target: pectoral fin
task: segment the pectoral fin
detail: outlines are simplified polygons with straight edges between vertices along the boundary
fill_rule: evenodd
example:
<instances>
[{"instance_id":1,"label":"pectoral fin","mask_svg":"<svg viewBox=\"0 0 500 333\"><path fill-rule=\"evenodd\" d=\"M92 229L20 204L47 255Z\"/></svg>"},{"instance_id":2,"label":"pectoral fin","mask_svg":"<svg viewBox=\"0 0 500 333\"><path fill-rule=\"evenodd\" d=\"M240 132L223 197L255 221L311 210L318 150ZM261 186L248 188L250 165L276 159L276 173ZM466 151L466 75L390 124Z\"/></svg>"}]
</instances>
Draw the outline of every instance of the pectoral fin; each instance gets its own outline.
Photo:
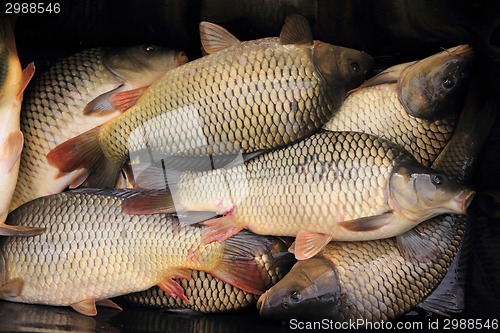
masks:
<instances>
[{"instance_id":1,"label":"pectoral fin","mask_svg":"<svg viewBox=\"0 0 500 333\"><path fill-rule=\"evenodd\" d=\"M0 165L5 172L10 172L13 167L17 162L22 151L24 139L23 135L21 131L16 131L9 134L7 138L0 148Z\"/></svg>"},{"instance_id":2,"label":"pectoral fin","mask_svg":"<svg viewBox=\"0 0 500 333\"><path fill-rule=\"evenodd\" d=\"M306 231L299 231L296 236L294 248L292 250L297 260L303 260L311 258L324 248L327 244L331 241L332 237L328 235L319 233L315 233Z\"/></svg>"},{"instance_id":3,"label":"pectoral fin","mask_svg":"<svg viewBox=\"0 0 500 333\"><path fill-rule=\"evenodd\" d=\"M90 298L77 303L71 304L70 306L76 311L82 314L89 316L95 316L97 313L96 305L95 300L94 298Z\"/></svg>"},{"instance_id":4,"label":"pectoral fin","mask_svg":"<svg viewBox=\"0 0 500 333\"><path fill-rule=\"evenodd\" d=\"M99 117L101 116L105 116L113 112L117 111L110 101L110 98L120 90L123 86L123 83L114 89L102 94L95 98L87 104L82 113L87 116L95 116Z\"/></svg>"},{"instance_id":5,"label":"pectoral fin","mask_svg":"<svg viewBox=\"0 0 500 333\"><path fill-rule=\"evenodd\" d=\"M23 289L24 285L24 280L21 278L15 278L4 285L0 287L0 299L7 299L16 297L20 295Z\"/></svg>"},{"instance_id":6,"label":"pectoral fin","mask_svg":"<svg viewBox=\"0 0 500 333\"><path fill-rule=\"evenodd\" d=\"M189 279L191 276L191 272L189 269L180 268L169 271L169 272L157 286L172 297L180 297L184 301L189 304L189 300L185 294L183 289L181 285L173 279L182 278Z\"/></svg>"},{"instance_id":7,"label":"pectoral fin","mask_svg":"<svg viewBox=\"0 0 500 333\"><path fill-rule=\"evenodd\" d=\"M127 110L131 107L136 104L137 100L142 96L144 92L149 86L145 86L125 91L114 94L109 98L109 101L114 108L121 113L125 112Z\"/></svg>"},{"instance_id":8,"label":"pectoral fin","mask_svg":"<svg viewBox=\"0 0 500 333\"><path fill-rule=\"evenodd\" d=\"M338 222L340 226L350 231L358 232L373 231L378 229L388 224L394 216L393 212L388 212L379 215L361 218L353 220L344 221Z\"/></svg>"},{"instance_id":9,"label":"pectoral fin","mask_svg":"<svg viewBox=\"0 0 500 333\"><path fill-rule=\"evenodd\" d=\"M440 251L437 245L431 241L423 238L420 234L413 229L412 229L396 237L398 248L401 254L406 260L414 262L421 261L425 261L436 260L436 258L440 256Z\"/></svg>"}]
</instances>

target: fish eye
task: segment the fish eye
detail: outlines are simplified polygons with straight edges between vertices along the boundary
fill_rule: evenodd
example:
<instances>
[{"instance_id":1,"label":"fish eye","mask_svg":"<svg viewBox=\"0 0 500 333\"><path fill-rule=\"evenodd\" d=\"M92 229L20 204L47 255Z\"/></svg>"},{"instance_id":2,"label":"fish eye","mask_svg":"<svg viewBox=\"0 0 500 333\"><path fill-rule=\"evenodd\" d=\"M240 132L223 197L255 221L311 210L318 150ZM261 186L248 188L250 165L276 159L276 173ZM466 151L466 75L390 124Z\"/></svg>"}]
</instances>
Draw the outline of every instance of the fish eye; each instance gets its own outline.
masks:
<instances>
[{"instance_id":1,"label":"fish eye","mask_svg":"<svg viewBox=\"0 0 500 333\"><path fill-rule=\"evenodd\" d=\"M354 72L358 72L360 70L360 66L358 62L354 61L350 63L350 65L352 69Z\"/></svg>"},{"instance_id":2,"label":"fish eye","mask_svg":"<svg viewBox=\"0 0 500 333\"><path fill-rule=\"evenodd\" d=\"M441 175L433 175L431 178L432 183L435 185L441 185L443 182L443 176Z\"/></svg>"},{"instance_id":3,"label":"fish eye","mask_svg":"<svg viewBox=\"0 0 500 333\"><path fill-rule=\"evenodd\" d=\"M453 78L447 77L446 79L445 77L442 83L443 88L448 89L452 88L455 84L455 82Z\"/></svg>"},{"instance_id":4,"label":"fish eye","mask_svg":"<svg viewBox=\"0 0 500 333\"><path fill-rule=\"evenodd\" d=\"M149 45L144 45L143 49L146 53L150 53L154 51L155 50L154 46L147 44Z\"/></svg>"},{"instance_id":5,"label":"fish eye","mask_svg":"<svg viewBox=\"0 0 500 333\"><path fill-rule=\"evenodd\" d=\"M302 298L300 293L296 291L294 292L290 295L290 300L294 303L296 303L300 302Z\"/></svg>"}]
</instances>

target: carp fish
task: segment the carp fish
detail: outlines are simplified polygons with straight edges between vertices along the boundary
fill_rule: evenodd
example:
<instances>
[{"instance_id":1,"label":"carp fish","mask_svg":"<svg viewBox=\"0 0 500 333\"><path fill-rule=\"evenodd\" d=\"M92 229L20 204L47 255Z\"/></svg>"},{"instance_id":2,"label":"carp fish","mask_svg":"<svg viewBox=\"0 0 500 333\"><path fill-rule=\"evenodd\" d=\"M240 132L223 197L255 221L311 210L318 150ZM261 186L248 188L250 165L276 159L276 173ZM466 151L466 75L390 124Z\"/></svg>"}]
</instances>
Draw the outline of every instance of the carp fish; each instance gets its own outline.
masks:
<instances>
[{"instance_id":1,"label":"carp fish","mask_svg":"<svg viewBox=\"0 0 500 333\"><path fill-rule=\"evenodd\" d=\"M332 242L313 258L298 262L284 278L260 297L257 306L262 316L269 319L302 318L327 318L339 321L362 319L369 321L393 320L403 315L429 299L429 295L433 295L434 311L438 310L442 313L456 312L457 296L451 293L448 286L441 291L439 283L448 272L453 261L462 245L467 219L464 215L444 215L433 218L418 225L414 230L439 249L430 260L412 261L407 260L399 253L397 241L393 238L363 242L336 243ZM487 103L481 109L481 101L476 98L470 98L471 94L469 89L468 100L458 122L456 131L443 151L431 167L452 175L461 180L469 180L472 173L472 169L493 125L497 107L493 104ZM440 292L435 297L434 292Z\"/></svg>"},{"instance_id":2,"label":"carp fish","mask_svg":"<svg viewBox=\"0 0 500 333\"><path fill-rule=\"evenodd\" d=\"M348 91L362 83L373 65L373 59L366 53L313 40L308 22L302 16L289 16L286 21L279 38L267 38L242 42L221 27L207 22L200 22L200 31L203 48L208 54L168 73L150 87L130 110L113 120L64 143L52 150L47 157L48 161L63 174L82 168L90 170L89 185L113 186L124 162L131 156L145 152L146 156L151 156L151 164L162 159L167 163L177 159L193 157L209 160L212 156L242 156L246 159L253 154L293 143L317 131L330 118L340 105ZM189 170L189 162L184 167Z\"/></svg>"},{"instance_id":3,"label":"carp fish","mask_svg":"<svg viewBox=\"0 0 500 333\"><path fill-rule=\"evenodd\" d=\"M202 270L247 292L261 295L268 283L268 275L254 258L273 249L273 240L267 237L246 233L227 241L203 245L200 226L182 226L176 217L163 214L151 216L135 216L124 214L122 210L122 200L135 196L138 192L125 190L110 190L80 189L38 198L23 205L9 214L8 221L12 224L21 221L29 226L47 228L43 234L33 237L13 237L2 239L0 254L0 298L16 302L64 306L70 306L82 314L96 315L96 304L118 308L109 298L134 292L142 291L156 285L173 297L179 297L186 302L190 302L176 278L189 278L191 269Z\"/></svg>"},{"instance_id":4,"label":"carp fish","mask_svg":"<svg viewBox=\"0 0 500 333\"><path fill-rule=\"evenodd\" d=\"M468 45L460 45L418 61L396 65L369 79L349 94L337 113L325 124L324 129L335 131L353 131L367 133L382 137L401 146L413 154L417 161L427 166L431 165L450 139L453 133L467 84L469 80L474 52Z\"/></svg>"},{"instance_id":5,"label":"carp fish","mask_svg":"<svg viewBox=\"0 0 500 333\"><path fill-rule=\"evenodd\" d=\"M145 291L121 296L116 299L118 303L122 302L133 305L151 308L158 308L181 313L217 313L240 310L255 304L259 296L242 290L214 277L206 272L193 270L189 279L182 278L178 280L186 295L193 302L187 303L178 298L172 297L156 286ZM269 251L263 252L255 257L255 260L262 269L262 271L267 273L268 278L265 280L269 282L265 287L266 290L283 278L295 261L293 255L287 251L287 247L285 243L278 238L274 238L272 246L269 246Z\"/></svg>"},{"instance_id":6,"label":"carp fish","mask_svg":"<svg viewBox=\"0 0 500 333\"><path fill-rule=\"evenodd\" d=\"M226 239L246 228L258 234L296 237L295 245L291 247L298 260L310 258L332 240L349 241L378 239L397 236L402 253L413 258L424 258L436 248L424 246L426 242L410 230L422 221L444 213L464 214L474 195L473 191L459 184L453 179L417 163L413 157L402 148L382 139L367 134L351 132L321 132L291 146L263 154L244 163L227 168L205 171L189 171L178 173L153 167L144 170L137 179L143 187L159 189L162 184L167 184L169 190L137 196L125 202L124 208L127 213L136 214L161 212L204 211L215 212L223 216L205 221L204 237L206 242Z\"/></svg>"},{"instance_id":7,"label":"carp fish","mask_svg":"<svg viewBox=\"0 0 500 333\"><path fill-rule=\"evenodd\" d=\"M9 205L13 195L18 175L20 162L20 155L23 148L23 142L24 138L23 133L20 129L20 111L24 91L32 77L35 70L34 64L31 62L23 72L20 61L18 57L14 33L14 24L15 18L6 16L0 19L0 188L2 188L2 193L0 196L0 235L32 235L40 233L43 229L38 229L28 228L21 226L9 226L4 223L7 217L9 210Z\"/></svg>"},{"instance_id":8,"label":"carp fish","mask_svg":"<svg viewBox=\"0 0 500 333\"><path fill-rule=\"evenodd\" d=\"M10 208L12 210L24 203L39 197L60 192L69 186L73 188L82 183L88 171L82 168L59 176L59 171L47 162L46 157L50 150L62 143L115 117L132 105L148 86L166 72L187 62L187 58L184 52L147 44L122 48L95 48L82 51L55 63L35 81L33 87L27 92L22 109L21 129L25 134L25 146L21 155L19 178Z\"/></svg>"}]
</instances>

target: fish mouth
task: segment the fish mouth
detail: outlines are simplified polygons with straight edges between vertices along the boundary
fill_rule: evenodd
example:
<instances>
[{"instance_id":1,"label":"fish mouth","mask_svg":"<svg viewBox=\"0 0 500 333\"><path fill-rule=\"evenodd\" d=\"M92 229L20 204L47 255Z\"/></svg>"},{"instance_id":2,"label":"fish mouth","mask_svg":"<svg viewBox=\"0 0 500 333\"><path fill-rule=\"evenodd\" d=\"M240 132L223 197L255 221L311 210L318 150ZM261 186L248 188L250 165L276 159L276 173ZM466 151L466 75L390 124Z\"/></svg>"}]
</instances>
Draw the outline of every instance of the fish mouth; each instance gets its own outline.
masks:
<instances>
[{"instance_id":1,"label":"fish mouth","mask_svg":"<svg viewBox=\"0 0 500 333\"><path fill-rule=\"evenodd\" d=\"M447 53L453 56L461 56L466 55L473 52L473 48L468 45L469 44L463 44L465 45L461 45L454 47L450 48L445 51L449 52Z\"/></svg>"},{"instance_id":2,"label":"fish mouth","mask_svg":"<svg viewBox=\"0 0 500 333\"><path fill-rule=\"evenodd\" d=\"M464 191L458 196L459 198L459 202L461 210L465 213L467 209L470 205L471 204L476 193L475 191Z\"/></svg>"},{"instance_id":3,"label":"fish mouth","mask_svg":"<svg viewBox=\"0 0 500 333\"><path fill-rule=\"evenodd\" d=\"M265 293L261 295L257 301L257 308L260 314L262 314L266 302L265 301L267 298L268 291L265 292Z\"/></svg>"}]
</instances>

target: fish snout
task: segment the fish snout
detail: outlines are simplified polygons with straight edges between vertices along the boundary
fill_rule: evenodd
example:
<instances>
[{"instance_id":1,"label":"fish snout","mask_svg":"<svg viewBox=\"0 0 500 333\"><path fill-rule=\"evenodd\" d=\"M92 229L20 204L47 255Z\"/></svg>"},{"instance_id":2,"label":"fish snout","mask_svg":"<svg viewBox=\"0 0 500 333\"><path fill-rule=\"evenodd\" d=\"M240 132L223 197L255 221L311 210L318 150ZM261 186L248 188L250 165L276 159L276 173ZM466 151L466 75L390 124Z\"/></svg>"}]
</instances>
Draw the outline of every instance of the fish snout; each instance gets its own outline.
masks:
<instances>
[{"instance_id":1,"label":"fish snout","mask_svg":"<svg viewBox=\"0 0 500 333\"><path fill-rule=\"evenodd\" d=\"M465 212L470 205L473 200L475 196L476 192L472 190L467 190L469 191L463 191L465 192L462 196L462 208L464 212Z\"/></svg>"},{"instance_id":2,"label":"fish snout","mask_svg":"<svg viewBox=\"0 0 500 333\"><path fill-rule=\"evenodd\" d=\"M453 211L458 214L466 214L466 211L469 206L473 200L474 197L476 192L472 190L463 190L455 197L452 204L453 206Z\"/></svg>"}]
</instances>

